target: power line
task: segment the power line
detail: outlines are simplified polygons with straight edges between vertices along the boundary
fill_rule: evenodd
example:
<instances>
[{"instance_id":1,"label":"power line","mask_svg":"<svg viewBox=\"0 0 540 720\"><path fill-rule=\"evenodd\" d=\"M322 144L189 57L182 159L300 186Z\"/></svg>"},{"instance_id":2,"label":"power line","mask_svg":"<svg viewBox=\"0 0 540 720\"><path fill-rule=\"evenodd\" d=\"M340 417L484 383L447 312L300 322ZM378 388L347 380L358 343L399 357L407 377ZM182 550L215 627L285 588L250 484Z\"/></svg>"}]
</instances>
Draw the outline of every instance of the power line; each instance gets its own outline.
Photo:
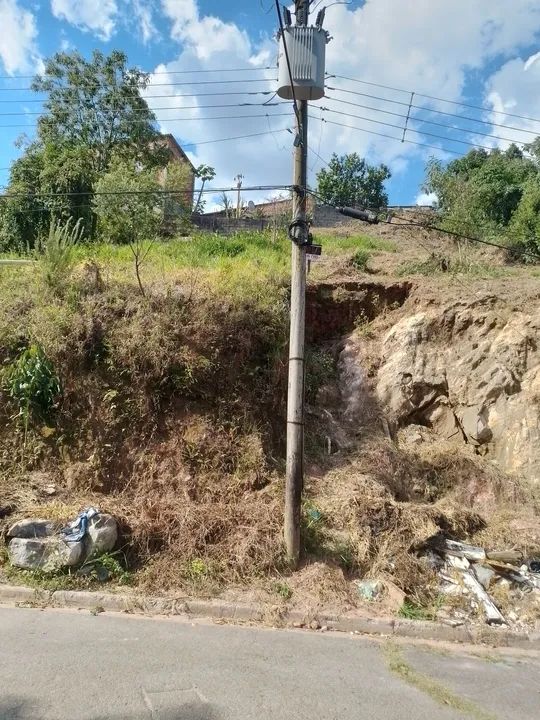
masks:
<instances>
[{"instance_id":1,"label":"power line","mask_svg":"<svg viewBox=\"0 0 540 720\"><path fill-rule=\"evenodd\" d=\"M177 110L194 110L216 108L233 108L254 107L261 108L278 107L283 105L287 106L289 103L237 103L235 104L219 104L192 106L187 106L164 108L160 108L156 110L166 110L170 111ZM206 118L193 117L173 118L155 117L155 119L149 119L149 122L163 123L181 121L194 121L203 120ZM22 124L21 122L14 124L8 124L0 125L0 128L17 128L26 129L30 127L36 128L36 122L32 120L32 124ZM272 117L280 115L287 115L290 113L276 113L269 116ZM146 119L141 119L140 122L145 123ZM232 119L242 116L231 116ZM266 115L260 115L260 117L266 117ZM137 121L136 117L133 122Z\"/></svg>"},{"instance_id":2,"label":"power line","mask_svg":"<svg viewBox=\"0 0 540 720\"><path fill-rule=\"evenodd\" d=\"M447 124L397 113L355 103L351 103L333 98L328 98L334 101L344 103L355 106L409 120L410 121L429 124L449 129L455 131L467 133L469 132L486 137L507 141L516 144L523 144L523 141L517 140L479 131L471 131L465 128L456 127ZM333 109L321 107L321 110L330 112L353 118L375 122L383 122ZM423 134L430 135L428 132L416 130L408 126L406 130ZM456 142L462 141L449 137L448 140ZM403 129L403 127L398 125L391 125L391 126ZM441 137L436 135L434 137Z\"/></svg>"},{"instance_id":3,"label":"power line","mask_svg":"<svg viewBox=\"0 0 540 720\"><path fill-rule=\"evenodd\" d=\"M149 83L143 88L134 87L124 89L139 93L150 87L193 86L224 84L253 83L259 83L273 81L277 82L277 78L251 78L247 79L231 79L208 81L172 82L162 83ZM47 90L33 90L31 86L26 87L12 88L0 88L0 91L15 92L30 91L42 93L51 92ZM59 90L68 89L67 86L57 86L52 89ZM95 87L97 88L102 87L96 82Z\"/></svg>"},{"instance_id":4,"label":"power line","mask_svg":"<svg viewBox=\"0 0 540 720\"><path fill-rule=\"evenodd\" d=\"M169 118L156 118L157 122L161 123L174 122L194 122L210 120L242 120L248 118L263 118L286 117L291 117L290 113L267 113L263 115L214 115L213 117ZM0 125L0 128L16 127L29 127L26 125ZM9 170L9 168L0 168L0 170ZM273 130L270 132L279 132L279 130Z\"/></svg>"},{"instance_id":5,"label":"power line","mask_svg":"<svg viewBox=\"0 0 540 720\"><path fill-rule=\"evenodd\" d=\"M540 119L516 114L504 111L498 111L486 106L476 105L447 99L421 93L414 91L415 95L437 101L452 104L458 106L474 109L524 120L540 123ZM336 74L327 74L327 78L333 77L371 86L387 89L392 91L406 93L410 95L413 91L366 81Z\"/></svg>"},{"instance_id":6,"label":"power line","mask_svg":"<svg viewBox=\"0 0 540 720\"><path fill-rule=\"evenodd\" d=\"M327 89L386 102L391 104L418 109L428 112L447 116L469 121L484 125L489 125L506 129L514 130L519 132L537 136L540 132L524 129L514 126L473 118L455 113L451 113L408 102L395 100L367 93L364 93L343 88L332 87L327 85ZM340 102L346 102L341 100Z\"/></svg>"},{"instance_id":7,"label":"power line","mask_svg":"<svg viewBox=\"0 0 540 720\"><path fill-rule=\"evenodd\" d=\"M412 144L423 147L436 150L440 152L444 152L461 156L464 153L454 150L453 150L439 146L423 143L407 139L402 140L402 138L393 136L375 131L368 128L348 125L329 120L319 118L314 116L312 119L349 129L358 130L369 134L394 140L400 143L404 142L410 144Z\"/></svg>"},{"instance_id":8,"label":"power line","mask_svg":"<svg viewBox=\"0 0 540 720\"><path fill-rule=\"evenodd\" d=\"M290 128L278 128L272 130L261 132L229 137L190 143L183 143L182 148L193 147L197 147L201 145L211 144L223 142L228 142L234 140L247 139L286 131L291 132ZM8 170L11 168L1 168L4 170ZM8 197L11 195L3 195L2 197Z\"/></svg>"},{"instance_id":9,"label":"power line","mask_svg":"<svg viewBox=\"0 0 540 720\"><path fill-rule=\"evenodd\" d=\"M275 94L273 90L268 90L264 91L220 91L205 93L186 93L170 94L148 95L141 96L141 99L146 101L154 99L164 99L168 98L173 99L187 97L203 97L218 96L265 95L270 95ZM20 100L0 100L0 104L5 103L17 103L21 104L30 103L44 103L49 101L40 99ZM16 113L17 114L32 114L26 112ZM143 107L140 111L146 111ZM2 115L7 113L0 113Z\"/></svg>"},{"instance_id":10,"label":"power line","mask_svg":"<svg viewBox=\"0 0 540 720\"><path fill-rule=\"evenodd\" d=\"M111 112L120 116L124 114L130 118L134 115L142 114L147 115L157 112L167 110L178 110L203 107L214 107L201 105L193 106L171 106L162 107L134 109L125 112L119 109L118 112L111 108ZM56 113L44 112L0 112L0 117L24 116L43 117L68 116L72 113L68 111L61 111ZM279 104L285 105L288 103L260 103L241 102L228 105L232 107L236 106L241 107L248 105L253 105L262 106L263 104L267 107L280 105ZM181 97L205 97L206 94L199 95L195 94L193 95L171 96L163 96L172 98ZM231 93L233 94L266 95L273 94L271 92L253 93ZM211 93L207 96L218 95L226 95L229 93ZM225 105L220 107L227 107Z\"/></svg>"},{"instance_id":11,"label":"power line","mask_svg":"<svg viewBox=\"0 0 540 720\"><path fill-rule=\"evenodd\" d=\"M161 71L155 72L138 68L139 71L153 76L156 75L192 74L214 73L231 72L251 72L258 71L275 70L275 66L263 66L259 67L231 68L201 69L184 70L168 71ZM34 79L37 75L17 75L13 76L7 75L1 75L0 79Z\"/></svg>"},{"instance_id":12,"label":"power line","mask_svg":"<svg viewBox=\"0 0 540 720\"><path fill-rule=\"evenodd\" d=\"M395 218L402 221L401 225L417 227L430 231L436 231L461 239L482 244L504 250L507 252L510 250L507 246L480 238L466 235L434 225L418 222L410 221L406 218L396 215ZM322 198L322 196L317 192L307 188L305 191L312 195L325 205L335 208L334 204L330 203ZM524 250L516 250L523 256L528 256L540 260L540 254ZM378 224L385 224L396 225L391 220L378 219ZM380 208L375 209L380 211Z\"/></svg>"},{"instance_id":13,"label":"power line","mask_svg":"<svg viewBox=\"0 0 540 720\"><path fill-rule=\"evenodd\" d=\"M47 197L84 197L98 195L108 196L129 195L137 196L142 195L180 195L193 194L188 190L176 190L157 189L153 190L137 190L89 191L67 192L35 193L9 193L0 195L0 199L6 199L20 197L29 199ZM292 189L291 184L285 185L263 185L246 187L242 187L242 191L268 191ZM195 189L193 193L213 194L236 191L236 187L212 188Z\"/></svg>"}]
</instances>

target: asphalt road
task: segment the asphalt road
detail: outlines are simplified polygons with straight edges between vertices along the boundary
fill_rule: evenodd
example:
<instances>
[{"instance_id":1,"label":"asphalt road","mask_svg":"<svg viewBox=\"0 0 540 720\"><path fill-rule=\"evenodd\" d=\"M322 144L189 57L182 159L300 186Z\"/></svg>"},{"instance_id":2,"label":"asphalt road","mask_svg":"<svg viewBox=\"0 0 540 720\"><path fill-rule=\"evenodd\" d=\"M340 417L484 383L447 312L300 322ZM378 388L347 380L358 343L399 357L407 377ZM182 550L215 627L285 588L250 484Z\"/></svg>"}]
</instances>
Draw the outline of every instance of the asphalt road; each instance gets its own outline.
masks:
<instances>
[{"instance_id":1,"label":"asphalt road","mask_svg":"<svg viewBox=\"0 0 540 720\"><path fill-rule=\"evenodd\" d=\"M448 720L467 717L476 720L537 720L540 716L540 657L536 655L480 658L460 650L425 649L341 634L224 626L118 615L0 607L0 720L198 720Z\"/></svg>"}]
</instances>

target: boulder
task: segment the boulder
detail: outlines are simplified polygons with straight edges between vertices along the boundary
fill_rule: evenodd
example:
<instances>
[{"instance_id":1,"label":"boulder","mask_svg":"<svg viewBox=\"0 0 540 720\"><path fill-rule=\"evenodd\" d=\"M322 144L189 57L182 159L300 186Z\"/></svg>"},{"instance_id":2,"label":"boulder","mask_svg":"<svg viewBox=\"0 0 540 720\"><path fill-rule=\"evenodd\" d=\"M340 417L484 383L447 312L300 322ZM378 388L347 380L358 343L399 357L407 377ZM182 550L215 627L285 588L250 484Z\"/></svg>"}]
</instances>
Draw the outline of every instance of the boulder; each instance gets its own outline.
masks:
<instances>
[{"instance_id":1,"label":"boulder","mask_svg":"<svg viewBox=\"0 0 540 720\"><path fill-rule=\"evenodd\" d=\"M32 570L42 570L48 572L58 570L63 568L76 566L82 558L83 552L82 542L67 543L59 536L38 538L25 538L15 537L8 543L8 553L11 564L20 568Z\"/></svg>"},{"instance_id":2,"label":"boulder","mask_svg":"<svg viewBox=\"0 0 540 720\"><path fill-rule=\"evenodd\" d=\"M496 296L479 295L471 300L459 300L430 306L423 312L401 318L387 332L376 351L372 347L370 353L378 358L375 390L380 409L394 426L402 427L412 423L425 425L446 440L469 443L479 453L488 453L503 471L526 474L530 479L540 482L540 314L537 306L526 307L522 312ZM351 343L347 343L349 375L354 374L354 365L366 364L362 353ZM351 385L352 395L348 405L361 400L364 388Z\"/></svg>"},{"instance_id":3,"label":"boulder","mask_svg":"<svg viewBox=\"0 0 540 720\"><path fill-rule=\"evenodd\" d=\"M466 436L469 442L474 445L480 445L491 442L493 434L487 422L481 409L477 407L468 407L460 410L460 415L461 425Z\"/></svg>"},{"instance_id":4,"label":"boulder","mask_svg":"<svg viewBox=\"0 0 540 720\"><path fill-rule=\"evenodd\" d=\"M104 553L112 551L118 539L118 533L117 522L113 516L105 513L100 513L89 520L86 534L82 541L84 545L84 552L85 560L98 556Z\"/></svg>"},{"instance_id":5,"label":"boulder","mask_svg":"<svg viewBox=\"0 0 540 720\"><path fill-rule=\"evenodd\" d=\"M38 519L26 518L15 523L8 529L7 538L20 538L24 539L43 538L54 535L58 528L58 524L44 519Z\"/></svg>"}]
</instances>

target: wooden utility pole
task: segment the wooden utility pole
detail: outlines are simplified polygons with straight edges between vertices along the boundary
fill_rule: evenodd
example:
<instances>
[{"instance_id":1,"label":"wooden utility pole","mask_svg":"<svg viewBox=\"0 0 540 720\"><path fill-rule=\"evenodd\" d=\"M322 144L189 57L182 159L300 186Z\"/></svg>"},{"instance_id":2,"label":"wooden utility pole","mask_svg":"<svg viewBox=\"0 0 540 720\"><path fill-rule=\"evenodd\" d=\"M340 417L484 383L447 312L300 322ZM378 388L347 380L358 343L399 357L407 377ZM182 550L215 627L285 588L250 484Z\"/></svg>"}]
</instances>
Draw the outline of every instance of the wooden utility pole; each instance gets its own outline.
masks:
<instances>
[{"instance_id":1,"label":"wooden utility pole","mask_svg":"<svg viewBox=\"0 0 540 720\"><path fill-rule=\"evenodd\" d=\"M294 189L293 202L293 223L291 227L292 251L291 274L291 293L287 425L286 480L285 497L285 542L288 561L294 568L298 563L300 552L300 534L301 504L304 476L304 377L306 258L306 248L309 233L306 216L307 202L305 190L307 186L308 114L308 100L298 101L297 133L293 180ZM308 0L296 0L296 25L308 25L309 7Z\"/></svg>"}]
</instances>

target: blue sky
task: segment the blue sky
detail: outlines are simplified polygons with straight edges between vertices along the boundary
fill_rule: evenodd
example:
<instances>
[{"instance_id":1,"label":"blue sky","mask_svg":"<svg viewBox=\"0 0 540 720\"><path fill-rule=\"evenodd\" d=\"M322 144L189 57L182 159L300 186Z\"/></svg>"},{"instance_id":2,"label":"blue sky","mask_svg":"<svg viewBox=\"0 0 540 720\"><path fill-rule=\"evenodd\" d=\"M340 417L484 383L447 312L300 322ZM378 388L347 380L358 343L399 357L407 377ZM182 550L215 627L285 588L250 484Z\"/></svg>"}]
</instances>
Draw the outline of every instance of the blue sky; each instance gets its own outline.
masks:
<instances>
[{"instance_id":1,"label":"blue sky","mask_svg":"<svg viewBox=\"0 0 540 720\"><path fill-rule=\"evenodd\" d=\"M323 160L313 154L310 159L310 181L332 153L356 152L374 162L385 162L394 173L388 185L391 203L412 204L419 197L425 164L431 154L446 160L470 149L466 143L506 147L510 140L527 143L540 131L540 96L540 3L536 0L518 0L508 14L509 0L414 0L367 0L332 6L329 0L325 26L334 38L328 46L327 72L352 79L334 78L328 81L328 97L311 108L310 145ZM152 0L0 0L3 31L0 43L0 113L0 186L7 183L9 162L21 153L13 143L23 131L31 138L36 117L24 114L41 108L30 92L17 90L30 84L26 77L38 71L44 58L62 49L77 49L87 57L95 47L107 52L118 47L126 52L131 63L154 73L147 100L155 109L163 131L173 132L195 163L207 163L217 167L216 185L231 185L235 174L243 173L246 185L289 183L291 173L292 117L290 106L261 108L270 95L246 95L275 89L274 73L252 69L274 63L276 18L272 0ZM415 92L406 139L432 147L400 142L411 93ZM206 108L202 105L251 103L245 107ZM208 143L212 140L265 133L236 141ZM235 91L237 95L201 97L201 93ZM230 73L230 68L251 68L245 73ZM484 106L485 110L464 107L456 103ZM215 85L200 85L201 77ZM153 93L168 96L152 100Z\"/></svg>"}]
</instances>

